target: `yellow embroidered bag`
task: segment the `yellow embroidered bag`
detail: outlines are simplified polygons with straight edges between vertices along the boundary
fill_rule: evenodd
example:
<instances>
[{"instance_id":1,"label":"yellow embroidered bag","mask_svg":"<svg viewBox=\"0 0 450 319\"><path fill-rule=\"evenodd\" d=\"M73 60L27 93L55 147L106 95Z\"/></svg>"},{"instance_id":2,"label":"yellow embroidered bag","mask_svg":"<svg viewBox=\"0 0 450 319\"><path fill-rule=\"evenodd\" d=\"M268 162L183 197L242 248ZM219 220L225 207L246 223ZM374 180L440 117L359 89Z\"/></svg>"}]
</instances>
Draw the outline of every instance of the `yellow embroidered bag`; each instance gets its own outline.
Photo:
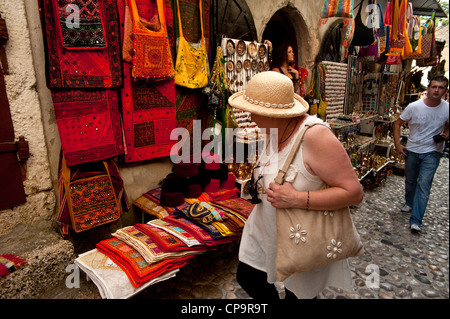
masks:
<instances>
[{"instance_id":1,"label":"yellow embroidered bag","mask_svg":"<svg viewBox=\"0 0 450 319\"><path fill-rule=\"evenodd\" d=\"M153 31L147 28L141 21L135 0L128 0L129 5L133 22L133 27L134 31L133 36L133 48L134 50L132 76L136 79L166 80L174 77L173 59L171 54L164 12L164 0L156 0L157 4L158 16L160 24L160 31Z\"/></svg>"},{"instance_id":2,"label":"yellow embroidered bag","mask_svg":"<svg viewBox=\"0 0 450 319\"><path fill-rule=\"evenodd\" d=\"M205 87L208 83L208 74L206 52L206 47L204 34L203 15L202 9L203 5L202 0L199 1L200 18L201 38L200 43L196 44L188 43L183 34L181 18L180 16L179 1L177 0L177 4L179 32L179 38L177 55L175 67L175 84L193 89ZM196 46L200 46L197 49Z\"/></svg>"}]
</instances>

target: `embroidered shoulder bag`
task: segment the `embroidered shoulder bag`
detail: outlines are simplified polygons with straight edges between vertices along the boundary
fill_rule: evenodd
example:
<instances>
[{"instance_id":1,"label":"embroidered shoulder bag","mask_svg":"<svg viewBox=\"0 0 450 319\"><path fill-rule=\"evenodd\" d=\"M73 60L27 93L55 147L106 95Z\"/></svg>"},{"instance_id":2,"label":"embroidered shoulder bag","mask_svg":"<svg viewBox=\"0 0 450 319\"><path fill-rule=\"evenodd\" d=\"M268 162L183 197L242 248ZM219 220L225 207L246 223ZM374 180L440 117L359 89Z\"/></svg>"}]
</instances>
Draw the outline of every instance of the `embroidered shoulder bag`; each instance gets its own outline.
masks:
<instances>
[{"instance_id":1,"label":"embroidered shoulder bag","mask_svg":"<svg viewBox=\"0 0 450 319\"><path fill-rule=\"evenodd\" d=\"M164 6L164 0L157 0L157 8L160 27L160 31L153 31L144 26L140 18L135 0L128 0L133 22L134 35L133 46L134 50L132 76L136 79L161 80L169 79L174 77L174 72L173 63L167 31Z\"/></svg>"},{"instance_id":2,"label":"embroidered shoulder bag","mask_svg":"<svg viewBox=\"0 0 450 319\"><path fill-rule=\"evenodd\" d=\"M426 24L421 27L421 32L422 36L420 46L420 53L414 53L409 56L412 59L425 59L430 57L431 52L434 42L434 35L435 31L434 20L433 18L426 20Z\"/></svg>"},{"instance_id":3,"label":"embroidered shoulder bag","mask_svg":"<svg viewBox=\"0 0 450 319\"><path fill-rule=\"evenodd\" d=\"M374 35L374 31L373 29L366 26L363 22L361 16L362 9L364 0L359 4L359 9L356 17L355 18L355 29L353 38L351 44L354 46L368 46L374 43L375 39Z\"/></svg>"},{"instance_id":4,"label":"embroidered shoulder bag","mask_svg":"<svg viewBox=\"0 0 450 319\"><path fill-rule=\"evenodd\" d=\"M341 209L332 211L320 211L296 208L282 209L277 209L276 214L277 239L276 270L277 280L283 281L294 273L306 272L313 269L318 268L333 262L351 257L363 255L363 246L356 228L351 218L349 206ZM306 124L276 178L275 182L279 185L283 184L285 175L297 152L307 129L316 124ZM325 183L321 189L327 188Z\"/></svg>"},{"instance_id":5,"label":"embroidered shoulder bag","mask_svg":"<svg viewBox=\"0 0 450 319\"><path fill-rule=\"evenodd\" d=\"M208 83L208 70L207 65L205 37L204 34L203 13L202 9L203 5L202 0L199 3L200 17L201 39L199 44L194 44L187 42L187 41L183 34L181 17L180 14L179 1L177 0L178 21L179 29L179 38L177 55L175 67L175 84L193 89L205 87Z\"/></svg>"},{"instance_id":6,"label":"embroidered shoulder bag","mask_svg":"<svg viewBox=\"0 0 450 319\"><path fill-rule=\"evenodd\" d=\"M72 169L67 167L64 156L61 165L60 188L60 209L67 205L70 215L71 225L75 232L81 232L108 223L118 220L122 214L122 207L118 200L111 177L109 165L107 161L103 161L104 171L89 177L81 178L77 178L77 176L72 176ZM64 225L64 217L60 214L59 219L60 227ZM67 226L65 231L62 231L63 235L68 235Z\"/></svg>"}]
</instances>

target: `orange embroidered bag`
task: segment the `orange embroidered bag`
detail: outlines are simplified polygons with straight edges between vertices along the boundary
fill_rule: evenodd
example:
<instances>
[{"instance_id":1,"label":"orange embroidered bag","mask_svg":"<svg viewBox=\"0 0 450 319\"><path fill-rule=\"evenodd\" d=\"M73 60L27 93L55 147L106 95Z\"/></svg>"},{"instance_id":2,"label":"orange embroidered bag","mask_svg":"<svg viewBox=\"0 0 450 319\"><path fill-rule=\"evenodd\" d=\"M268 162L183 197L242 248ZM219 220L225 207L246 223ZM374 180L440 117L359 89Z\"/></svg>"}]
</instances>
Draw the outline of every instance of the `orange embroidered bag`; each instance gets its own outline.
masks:
<instances>
[{"instance_id":1,"label":"orange embroidered bag","mask_svg":"<svg viewBox=\"0 0 450 319\"><path fill-rule=\"evenodd\" d=\"M133 47L134 51L132 76L136 79L163 80L169 79L174 77L174 69L167 31L164 9L164 0L156 0L159 20L161 26L159 31L152 31L145 27L140 18L135 0L128 0L129 7L131 11L134 32L133 35Z\"/></svg>"}]
</instances>

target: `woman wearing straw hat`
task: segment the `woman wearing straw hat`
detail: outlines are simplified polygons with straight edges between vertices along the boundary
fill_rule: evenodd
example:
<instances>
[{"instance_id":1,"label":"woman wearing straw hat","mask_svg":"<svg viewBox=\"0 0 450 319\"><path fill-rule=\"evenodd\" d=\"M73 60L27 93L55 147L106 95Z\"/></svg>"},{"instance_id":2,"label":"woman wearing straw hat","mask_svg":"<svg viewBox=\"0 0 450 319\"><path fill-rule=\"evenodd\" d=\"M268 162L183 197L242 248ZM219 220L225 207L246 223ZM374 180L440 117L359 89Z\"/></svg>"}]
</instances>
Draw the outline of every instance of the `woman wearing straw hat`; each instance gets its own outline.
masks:
<instances>
[{"instance_id":1,"label":"woman wearing straw hat","mask_svg":"<svg viewBox=\"0 0 450 319\"><path fill-rule=\"evenodd\" d=\"M300 130L306 123L323 122L316 117L307 115L308 105L301 97L294 93L292 81L287 77L272 70L255 75L248 84L246 90L233 95L228 99L231 106L252 113L252 118L261 129L265 128L267 133L272 129L278 129L278 133L267 138L266 149L262 152L253 172L253 180L259 183L253 189L259 189L258 200L262 202L256 205L245 225L240 246L237 280L252 298L279 298L278 292L275 286L276 281L275 268L276 246L276 208L298 207L316 210L331 210L361 203L363 196L363 192L345 149L329 128L323 125L315 125L306 131L304 141L287 174L283 185L274 184L274 179L279 169L283 164ZM339 287L343 289L351 289L352 285L351 273L347 261L343 260L305 273L295 273L285 280L286 298L314 298L327 286ZM322 182L328 183L329 189L317 190Z\"/></svg>"}]
</instances>

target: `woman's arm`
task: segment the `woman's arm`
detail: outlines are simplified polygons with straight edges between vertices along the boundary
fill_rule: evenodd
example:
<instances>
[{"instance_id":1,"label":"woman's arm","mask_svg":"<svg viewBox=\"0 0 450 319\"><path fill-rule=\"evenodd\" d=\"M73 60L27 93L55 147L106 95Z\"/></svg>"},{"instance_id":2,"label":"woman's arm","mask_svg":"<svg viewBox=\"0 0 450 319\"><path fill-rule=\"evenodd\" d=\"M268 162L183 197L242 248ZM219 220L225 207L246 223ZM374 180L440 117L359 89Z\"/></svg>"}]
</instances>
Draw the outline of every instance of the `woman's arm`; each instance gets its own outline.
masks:
<instances>
[{"instance_id":1,"label":"woman's arm","mask_svg":"<svg viewBox=\"0 0 450 319\"><path fill-rule=\"evenodd\" d=\"M309 192L309 204L308 201L308 192L300 192L294 189L290 183L285 183L280 186L275 183L271 183L267 192L269 202L276 208L283 208L294 207L305 208L309 205L309 209L318 210L332 210L342 208L346 206L359 204L363 198L363 190L351 164L349 157L341 143L335 136L331 130L321 125L317 125L307 130L305 137L303 148L303 157L305 166L312 174L316 175L324 181L329 187L327 189Z\"/></svg>"}]
</instances>

